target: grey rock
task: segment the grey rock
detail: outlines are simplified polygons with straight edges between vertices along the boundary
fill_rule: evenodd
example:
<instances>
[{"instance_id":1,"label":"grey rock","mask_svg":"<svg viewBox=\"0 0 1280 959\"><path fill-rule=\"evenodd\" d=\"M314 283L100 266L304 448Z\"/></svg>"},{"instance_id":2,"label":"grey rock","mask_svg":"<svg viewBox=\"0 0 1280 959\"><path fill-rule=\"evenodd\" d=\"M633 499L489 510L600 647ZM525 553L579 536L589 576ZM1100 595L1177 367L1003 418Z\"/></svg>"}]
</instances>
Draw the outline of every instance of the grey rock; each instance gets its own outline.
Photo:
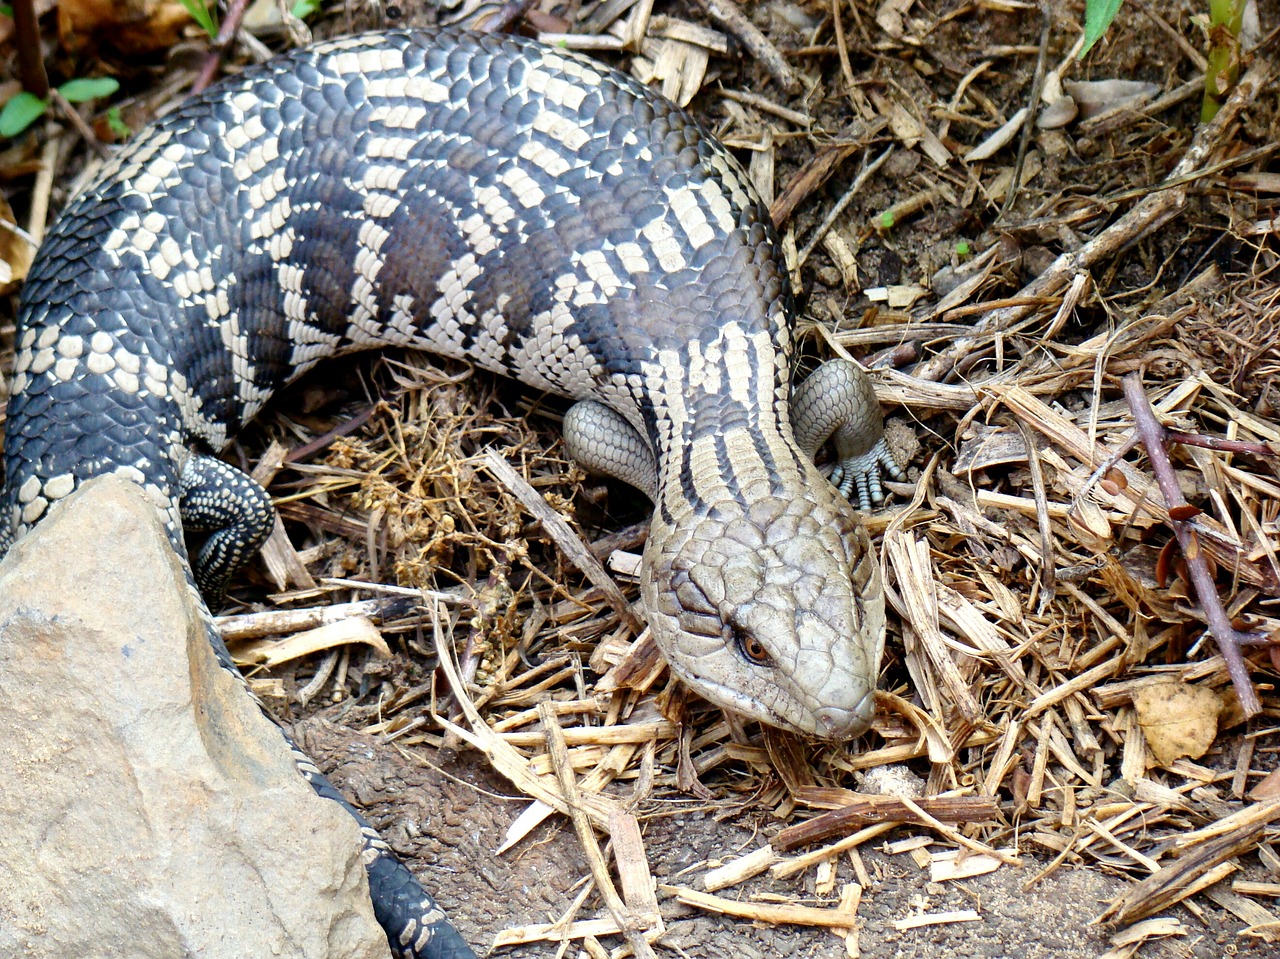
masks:
<instances>
[{"instance_id":1,"label":"grey rock","mask_svg":"<svg viewBox=\"0 0 1280 959\"><path fill-rule=\"evenodd\" d=\"M166 540L157 512L136 484L108 476L85 485L0 562L0 944L0 957L136 959L246 959L387 959L390 950L373 917L355 824L336 804L318 798L297 772L281 736L232 676L216 663L202 624L202 610Z\"/></svg>"}]
</instances>

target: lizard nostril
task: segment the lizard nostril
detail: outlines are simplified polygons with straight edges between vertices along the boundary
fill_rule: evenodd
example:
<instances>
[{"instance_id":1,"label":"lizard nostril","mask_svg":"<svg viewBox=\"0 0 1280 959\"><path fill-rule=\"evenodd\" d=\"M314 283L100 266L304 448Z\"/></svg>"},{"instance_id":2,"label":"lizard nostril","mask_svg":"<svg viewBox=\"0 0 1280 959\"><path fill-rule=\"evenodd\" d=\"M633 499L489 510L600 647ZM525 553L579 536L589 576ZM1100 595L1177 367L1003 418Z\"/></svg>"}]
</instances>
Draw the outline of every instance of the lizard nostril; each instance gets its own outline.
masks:
<instances>
[{"instance_id":1,"label":"lizard nostril","mask_svg":"<svg viewBox=\"0 0 1280 959\"><path fill-rule=\"evenodd\" d=\"M835 740L846 740L854 738L864 732L870 727L874 714L874 692L870 691L853 709L831 707L820 710L816 714L818 734L825 738Z\"/></svg>"}]
</instances>

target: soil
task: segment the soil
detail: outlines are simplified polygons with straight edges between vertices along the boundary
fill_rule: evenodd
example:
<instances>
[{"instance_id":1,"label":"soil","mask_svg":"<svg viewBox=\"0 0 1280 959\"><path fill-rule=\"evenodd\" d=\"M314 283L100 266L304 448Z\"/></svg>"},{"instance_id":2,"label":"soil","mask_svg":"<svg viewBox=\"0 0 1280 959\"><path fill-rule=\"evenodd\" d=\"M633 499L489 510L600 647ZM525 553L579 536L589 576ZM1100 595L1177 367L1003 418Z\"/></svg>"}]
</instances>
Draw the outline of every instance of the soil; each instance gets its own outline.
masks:
<instances>
[{"instance_id":1,"label":"soil","mask_svg":"<svg viewBox=\"0 0 1280 959\"><path fill-rule=\"evenodd\" d=\"M499 931L518 925L553 921L564 915L589 871L574 834L562 817L552 818L510 853L496 856L508 826L529 803L473 753L431 754L415 749L410 756L317 716L294 725L294 736L344 793L363 804L365 813L432 892L480 956ZM874 848L863 847L862 860L873 882L862 894L858 943L863 959L949 959L956 956L996 959L1055 959L1104 956L1116 931L1093 922L1129 882L1094 867L1063 866L1026 889L1048 863L1042 856L1026 855L1024 865L957 882L932 883L907 853L886 854L883 841ZM757 848L780 826L756 810L728 811L724 802L672 797L648 804L642 818L646 851L657 882L688 886L707 869ZM701 913L668 899L661 907L668 932L659 942L676 955L712 959L768 959L793 956L808 959L847 959L846 943L829 932L810 928L760 925ZM1275 956L1275 945L1240 938L1243 922L1213 904L1198 899L1194 915L1180 908L1159 913L1180 919L1184 934L1146 943L1139 955L1145 959L1212 959ZM802 891L791 880L775 882L764 877L736 887L720 895L830 906L833 897L816 895L810 878ZM899 931L893 923L920 914L974 909L981 919ZM493 955L532 959L560 955L556 943L498 949ZM839 864L838 884L857 880L847 859ZM1263 881L1267 878L1256 864L1242 875Z\"/></svg>"}]
</instances>

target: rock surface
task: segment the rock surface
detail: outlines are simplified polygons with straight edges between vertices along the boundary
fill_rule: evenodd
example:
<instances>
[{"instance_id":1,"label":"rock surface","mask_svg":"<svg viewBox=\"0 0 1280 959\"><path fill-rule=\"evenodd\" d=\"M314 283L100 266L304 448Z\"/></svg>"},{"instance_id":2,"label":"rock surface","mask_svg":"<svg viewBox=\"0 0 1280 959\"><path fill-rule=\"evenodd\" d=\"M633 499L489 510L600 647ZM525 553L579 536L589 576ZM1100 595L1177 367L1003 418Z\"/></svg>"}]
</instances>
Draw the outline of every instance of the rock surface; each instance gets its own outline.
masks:
<instances>
[{"instance_id":1,"label":"rock surface","mask_svg":"<svg viewBox=\"0 0 1280 959\"><path fill-rule=\"evenodd\" d=\"M317 797L296 771L280 733L213 657L195 602L157 516L138 486L108 476L85 485L0 563L0 954L5 957L109 956L115 959L242 959L249 956L289 959L386 959L390 951L372 913L355 824L337 805Z\"/></svg>"}]
</instances>

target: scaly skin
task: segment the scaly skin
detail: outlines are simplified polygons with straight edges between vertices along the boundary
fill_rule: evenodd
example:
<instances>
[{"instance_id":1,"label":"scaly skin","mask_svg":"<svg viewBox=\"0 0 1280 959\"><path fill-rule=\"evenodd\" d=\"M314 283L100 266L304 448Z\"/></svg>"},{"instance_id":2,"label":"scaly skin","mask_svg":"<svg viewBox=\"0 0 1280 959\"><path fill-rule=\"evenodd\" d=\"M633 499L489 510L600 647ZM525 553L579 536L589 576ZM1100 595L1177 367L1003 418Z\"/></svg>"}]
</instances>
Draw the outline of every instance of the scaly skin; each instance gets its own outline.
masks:
<instances>
[{"instance_id":1,"label":"scaly skin","mask_svg":"<svg viewBox=\"0 0 1280 959\"><path fill-rule=\"evenodd\" d=\"M418 345L617 412L655 456L658 498L642 574L644 604L655 638L677 676L714 702L767 723L837 740L865 729L883 640L883 596L869 542L853 510L817 472L794 438L789 411L792 310L769 219L734 159L687 115L634 81L587 59L515 39L446 33L346 39L272 61L184 105L136 138L53 228L23 292L14 387L8 413L3 508L12 534L21 534L90 475L121 473L138 481L168 514L175 547L182 551L181 525L214 529L210 547L195 563L196 579L213 594L260 542L270 503L250 482L211 458L278 388L329 355L390 344Z\"/></svg>"}]
</instances>

